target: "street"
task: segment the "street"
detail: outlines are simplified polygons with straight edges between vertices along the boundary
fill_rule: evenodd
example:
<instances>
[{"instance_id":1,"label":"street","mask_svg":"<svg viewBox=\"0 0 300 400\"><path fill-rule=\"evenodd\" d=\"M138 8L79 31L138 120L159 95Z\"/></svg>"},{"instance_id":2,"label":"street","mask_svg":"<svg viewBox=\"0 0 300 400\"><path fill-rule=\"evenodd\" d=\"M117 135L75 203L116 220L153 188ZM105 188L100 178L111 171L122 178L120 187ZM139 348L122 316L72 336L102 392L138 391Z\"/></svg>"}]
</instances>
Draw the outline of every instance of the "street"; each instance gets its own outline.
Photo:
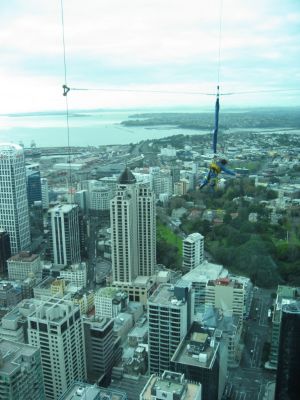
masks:
<instances>
[{"instance_id":1,"label":"street","mask_svg":"<svg viewBox=\"0 0 300 400\"><path fill-rule=\"evenodd\" d=\"M223 399L238 400L262 400L266 389L270 381L274 381L276 376L274 372L263 369L263 352L264 344L270 341L271 333L271 325L268 319L268 310L272 302L271 295L272 291L258 288L255 289L249 319L244 322L244 341L245 345L240 363L240 367L229 371L227 383L224 394Z\"/></svg>"}]
</instances>

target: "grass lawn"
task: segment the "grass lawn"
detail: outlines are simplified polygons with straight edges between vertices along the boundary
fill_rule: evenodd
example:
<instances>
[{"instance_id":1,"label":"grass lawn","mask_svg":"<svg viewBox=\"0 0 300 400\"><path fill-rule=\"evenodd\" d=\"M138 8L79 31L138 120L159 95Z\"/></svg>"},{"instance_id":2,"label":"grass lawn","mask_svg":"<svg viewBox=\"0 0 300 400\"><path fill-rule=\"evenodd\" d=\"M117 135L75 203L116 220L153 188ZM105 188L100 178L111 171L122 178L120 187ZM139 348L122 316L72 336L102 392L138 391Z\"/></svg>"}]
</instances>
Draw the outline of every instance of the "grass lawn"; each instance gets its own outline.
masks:
<instances>
[{"instance_id":1,"label":"grass lawn","mask_svg":"<svg viewBox=\"0 0 300 400\"><path fill-rule=\"evenodd\" d=\"M171 229L164 225L158 222L157 227L157 238L158 240L163 239L168 243L177 247L179 255L182 256L182 239L175 234Z\"/></svg>"}]
</instances>

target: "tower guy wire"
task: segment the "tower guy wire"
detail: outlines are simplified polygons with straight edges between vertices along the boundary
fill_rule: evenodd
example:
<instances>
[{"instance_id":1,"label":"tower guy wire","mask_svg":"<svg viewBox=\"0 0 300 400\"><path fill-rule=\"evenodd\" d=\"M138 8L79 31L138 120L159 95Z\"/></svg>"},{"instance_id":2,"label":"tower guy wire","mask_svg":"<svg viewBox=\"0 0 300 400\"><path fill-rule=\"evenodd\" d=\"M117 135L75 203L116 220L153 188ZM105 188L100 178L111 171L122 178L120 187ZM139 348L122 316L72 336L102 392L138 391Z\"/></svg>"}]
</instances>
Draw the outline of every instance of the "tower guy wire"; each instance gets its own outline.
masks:
<instances>
[{"instance_id":1,"label":"tower guy wire","mask_svg":"<svg viewBox=\"0 0 300 400\"><path fill-rule=\"evenodd\" d=\"M67 181L68 188L68 193L71 197L71 201L72 199L72 177L71 158L70 137L69 110L68 97L68 93L70 89L67 84L67 70L66 55L65 34L64 15L63 0L60 0L61 10L61 18L62 34L63 54L64 76L64 83L62 87L63 89L63 96L65 97L66 115L67 137L68 160L68 172L69 178Z\"/></svg>"}]
</instances>

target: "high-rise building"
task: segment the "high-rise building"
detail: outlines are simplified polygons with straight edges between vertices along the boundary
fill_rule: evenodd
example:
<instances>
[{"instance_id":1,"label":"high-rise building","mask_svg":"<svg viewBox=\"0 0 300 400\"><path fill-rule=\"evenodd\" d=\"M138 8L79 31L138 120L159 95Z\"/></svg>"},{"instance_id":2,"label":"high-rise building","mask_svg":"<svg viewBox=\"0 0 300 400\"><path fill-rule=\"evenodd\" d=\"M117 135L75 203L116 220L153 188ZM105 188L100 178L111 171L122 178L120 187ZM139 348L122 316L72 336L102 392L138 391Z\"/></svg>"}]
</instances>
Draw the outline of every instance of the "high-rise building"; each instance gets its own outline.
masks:
<instances>
[{"instance_id":1,"label":"high-rise building","mask_svg":"<svg viewBox=\"0 0 300 400\"><path fill-rule=\"evenodd\" d=\"M281 285L279 285L277 291L277 295L273 311L272 320L272 335L270 356L269 365L270 368L275 369L277 368L278 360L278 353L280 333L281 322L282 312L282 307L287 304L292 303L296 300L300 300L300 288Z\"/></svg>"},{"instance_id":2,"label":"high-rise building","mask_svg":"<svg viewBox=\"0 0 300 400\"><path fill-rule=\"evenodd\" d=\"M184 373L187 380L194 382L202 383L202 393L203 399L216 400L221 398L222 393L219 393L220 358L220 344L215 335L216 330L208 328L204 329L198 324L194 323L192 327L182 342L181 342L171 360L171 369L177 372Z\"/></svg>"},{"instance_id":3,"label":"high-rise building","mask_svg":"<svg viewBox=\"0 0 300 400\"><path fill-rule=\"evenodd\" d=\"M0 398L7 400L23 400L27 399L34 400L45 400L45 398L41 360L40 349L26 344L14 342L7 340L0 340Z\"/></svg>"},{"instance_id":4,"label":"high-rise building","mask_svg":"<svg viewBox=\"0 0 300 400\"><path fill-rule=\"evenodd\" d=\"M140 395L140 400L166 400L164 399L173 400L187 400L191 399L196 400L204 400L201 394L201 385L189 382L186 382L184 374L174 372L170 371L164 371L161 377L159 377L155 374L151 375L147 383L142 391Z\"/></svg>"},{"instance_id":5,"label":"high-rise building","mask_svg":"<svg viewBox=\"0 0 300 400\"><path fill-rule=\"evenodd\" d=\"M154 192L157 198L158 198L160 194L164 193L168 195L169 196L171 196L173 192L172 181L172 176L170 170L165 170L167 169L162 170L158 167L152 167L149 169L151 184L151 188Z\"/></svg>"},{"instance_id":6,"label":"high-rise building","mask_svg":"<svg viewBox=\"0 0 300 400\"><path fill-rule=\"evenodd\" d=\"M7 261L8 267L8 273L9 279L14 280L24 280L30 276L34 276L39 279L41 278L42 268L40 256L36 254L32 254L31 252L21 252L13 256Z\"/></svg>"},{"instance_id":7,"label":"high-rise building","mask_svg":"<svg viewBox=\"0 0 300 400\"><path fill-rule=\"evenodd\" d=\"M246 292L244 283L236 279L222 278L217 279L208 281L206 286L205 301L205 306L211 306L221 310L225 313L233 314L243 319L246 314Z\"/></svg>"},{"instance_id":8,"label":"high-rise building","mask_svg":"<svg viewBox=\"0 0 300 400\"><path fill-rule=\"evenodd\" d=\"M188 271L193 269L204 262L204 237L199 233L192 233L186 237L183 242L183 268Z\"/></svg>"},{"instance_id":9,"label":"high-rise building","mask_svg":"<svg viewBox=\"0 0 300 400\"><path fill-rule=\"evenodd\" d=\"M24 156L24 152L22 147L18 145L10 143L0 143L0 228L4 228L9 234L12 254L16 254L21 251L29 248L31 243L30 232L29 214L26 181L26 177Z\"/></svg>"},{"instance_id":10,"label":"high-rise building","mask_svg":"<svg viewBox=\"0 0 300 400\"><path fill-rule=\"evenodd\" d=\"M96 383L102 386L106 386L110 383L111 373L113 367L117 359L120 360L122 351L121 348L116 344L116 340L114 336L113 328L114 324L113 319L107 318L94 318L90 319L86 318L83 320L86 356L87 374L87 378L90 383Z\"/></svg>"},{"instance_id":11,"label":"high-rise building","mask_svg":"<svg viewBox=\"0 0 300 400\"><path fill-rule=\"evenodd\" d=\"M35 201L39 201L40 202L42 201L42 197L41 180L40 172L38 169L34 169L26 168L27 186L28 200L29 206L33 205Z\"/></svg>"},{"instance_id":12,"label":"high-rise building","mask_svg":"<svg viewBox=\"0 0 300 400\"><path fill-rule=\"evenodd\" d=\"M275 400L295 400L299 399L300 387L299 373L300 365L300 301L295 301L282 306L282 312L280 334L278 357L277 375L276 379Z\"/></svg>"},{"instance_id":13,"label":"high-rise building","mask_svg":"<svg viewBox=\"0 0 300 400\"><path fill-rule=\"evenodd\" d=\"M221 278L228 278L228 270L221 265L210 263L206 260L203 263L191 270L181 278L184 280L191 283L194 291L194 308L193 313L197 314L198 312L203 313L205 309L206 291L207 282L210 280L215 280Z\"/></svg>"},{"instance_id":14,"label":"high-rise building","mask_svg":"<svg viewBox=\"0 0 300 400\"><path fill-rule=\"evenodd\" d=\"M86 190L79 190L75 192L74 197L74 201L79 207L81 211L86 212L87 208L88 195L88 191Z\"/></svg>"},{"instance_id":15,"label":"high-rise building","mask_svg":"<svg viewBox=\"0 0 300 400\"><path fill-rule=\"evenodd\" d=\"M79 228L78 205L74 204L61 204L52 208L48 211L49 225L51 226L50 233L51 253L53 264L63 265L67 265L79 263L81 261L80 250L80 235Z\"/></svg>"},{"instance_id":16,"label":"high-rise building","mask_svg":"<svg viewBox=\"0 0 300 400\"><path fill-rule=\"evenodd\" d=\"M148 188L142 186L138 188L138 208L137 212L138 216L138 245L139 265L138 274L142 276L152 276L154 273L154 269L156 262L156 225L155 202L154 193Z\"/></svg>"},{"instance_id":17,"label":"high-rise building","mask_svg":"<svg viewBox=\"0 0 300 400\"><path fill-rule=\"evenodd\" d=\"M83 327L79 307L74 305L71 301L64 299L50 298L42 303L33 313L28 316L28 334L29 344L40 348L45 389L45 392L47 400L56 400L73 382L85 380L86 375L84 342L83 333Z\"/></svg>"},{"instance_id":18,"label":"high-rise building","mask_svg":"<svg viewBox=\"0 0 300 400\"><path fill-rule=\"evenodd\" d=\"M129 168L126 168L119 178L119 183L116 196L111 201L110 211L111 225L112 259L113 277L114 282L127 283L132 283L138 275L142 275L149 276L153 274L156 260L156 238L155 211L154 198L152 193L148 188L141 185L136 185L136 180Z\"/></svg>"},{"instance_id":19,"label":"high-rise building","mask_svg":"<svg viewBox=\"0 0 300 400\"><path fill-rule=\"evenodd\" d=\"M7 261L11 256L11 252L9 235L8 232L1 228L0 229L0 275L5 276L7 275Z\"/></svg>"},{"instance_id":20,"label":"high-rise building","mask_svg":"<svg viewBox=\"0 0 300 400\"><path fill-rule=\"evenodd\" d=\"M191 285L181 281L174 287L170 284L161 284L148 300L147 308L148 310L149 332L148 342L149 344L149 373L162 374L164 370L170 370L170 361L180 342L186 334L191 324Z\"/></svg>"},{"instance_id":21,"label":"high-rise building","mask_svg":"<svg viewBox=\"0 0 300 400\"><path fill-rule=\"evenodd\" d=\"M41 187L42 203L43 209L48 209L49 205L49 197L48 182L47 178L41 178Z\"/></svg>"}]
</instances>

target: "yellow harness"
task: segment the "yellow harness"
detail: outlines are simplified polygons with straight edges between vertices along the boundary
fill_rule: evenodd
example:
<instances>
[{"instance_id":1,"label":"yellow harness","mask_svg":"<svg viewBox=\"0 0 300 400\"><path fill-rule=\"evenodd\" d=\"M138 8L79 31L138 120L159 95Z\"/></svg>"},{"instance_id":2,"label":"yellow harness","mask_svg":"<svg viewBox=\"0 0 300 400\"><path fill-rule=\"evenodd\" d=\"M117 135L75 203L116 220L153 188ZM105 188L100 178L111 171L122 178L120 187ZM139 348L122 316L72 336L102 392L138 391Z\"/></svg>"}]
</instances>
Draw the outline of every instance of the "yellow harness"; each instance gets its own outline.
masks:
<instances>
[{"instance_id":1,"label":"yellow harness","mask_svg":"<svg viewBox=\"0 0 300 400\"><path fill-rule=\"evenodd\" d=\"M214 171L216 174L220 174L221 173L221 169L219 165L214 162L213 161L210 165L210 169Z\"/></svg>"}]
</instances>

